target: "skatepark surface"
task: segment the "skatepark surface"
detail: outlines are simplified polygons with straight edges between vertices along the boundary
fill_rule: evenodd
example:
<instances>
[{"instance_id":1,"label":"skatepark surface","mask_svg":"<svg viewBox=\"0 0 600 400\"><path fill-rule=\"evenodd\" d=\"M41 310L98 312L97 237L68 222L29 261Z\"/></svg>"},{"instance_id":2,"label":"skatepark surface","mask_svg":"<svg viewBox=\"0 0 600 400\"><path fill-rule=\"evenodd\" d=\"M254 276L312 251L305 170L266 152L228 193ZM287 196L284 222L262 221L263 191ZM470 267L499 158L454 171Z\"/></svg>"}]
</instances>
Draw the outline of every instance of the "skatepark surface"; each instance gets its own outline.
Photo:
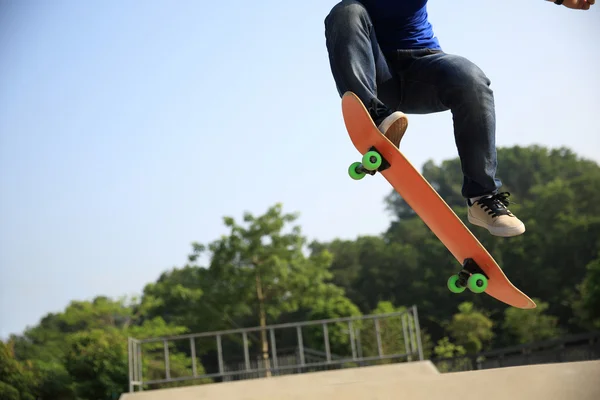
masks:
<instances>
[{"instance_id":1,"label":"skatepark surface","mask_svg":"<svg viewBox=\"0 0 600 400\"><path fill-rule=\"evenodd\" d=\"M416 362L290 375L285 376L155 390L123 394L119 400L301 400L389 400L393 399L428 400L436 399L461 400L527 400L596 400L600 399L600 361L591 361L524 366L451 373L439 373L431 361Z\"/></svg>"}]
</instances>

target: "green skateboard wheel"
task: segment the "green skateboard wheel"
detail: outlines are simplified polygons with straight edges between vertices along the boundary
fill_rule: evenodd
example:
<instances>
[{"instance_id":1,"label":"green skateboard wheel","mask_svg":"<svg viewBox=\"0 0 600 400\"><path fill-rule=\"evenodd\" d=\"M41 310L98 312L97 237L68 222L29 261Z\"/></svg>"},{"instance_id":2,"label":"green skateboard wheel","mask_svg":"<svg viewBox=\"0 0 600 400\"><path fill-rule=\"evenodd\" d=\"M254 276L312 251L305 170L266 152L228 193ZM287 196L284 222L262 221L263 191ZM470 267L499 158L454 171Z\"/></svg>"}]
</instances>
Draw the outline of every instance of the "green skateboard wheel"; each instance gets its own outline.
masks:
<instances>
[{"instance_id":1,"label":"green skateboard wheel","mask_svg":"<svg viewBox=\"0 0 600 400\"><path fill-rule=\"evenodd\" d=\"M374 151L370 151L363 155L362 162L364 168L370 171L374 171L376 170L381 166L382 162L382 158L380 154L378 152Z\"/></svg>"},{"instance_id":2,"label":"green skateboard wheel","mask_svg":"<svg viewBox=\"0 0 600 400\"><path fill-rule=\"evenodd\" d=\"M468 288L474 293L480 293L484 292L487 288L488 284L488 280L483 274L477 273L472 275L468 278L467 284Z\"/></svg>"},{"instance_id":3,"label":"green skateboard wheel","mask_svg":"<svg viewBox=\"0 0 600 400\"><path fill-rule=\"evenodd\" d=\"M465 291L467 289L464 287L458 286L459 276L457 275L452 275L448 280L447 285L449 289L452 293L461 293Z\"/></svg>"},{"instance_id":4,"label":"green skateboard wheel","mask_svg":"<svg viewBox=\"0 0 600 400\"><path fill-rule=\"evenodd\" d=\"M359 180L365 177L366 173L364 172L360 172L356 169L362 164L359 162L355 162L350 165L348 169L348 173L351 178L355 180Z\"/></svg>"}]
</instances>

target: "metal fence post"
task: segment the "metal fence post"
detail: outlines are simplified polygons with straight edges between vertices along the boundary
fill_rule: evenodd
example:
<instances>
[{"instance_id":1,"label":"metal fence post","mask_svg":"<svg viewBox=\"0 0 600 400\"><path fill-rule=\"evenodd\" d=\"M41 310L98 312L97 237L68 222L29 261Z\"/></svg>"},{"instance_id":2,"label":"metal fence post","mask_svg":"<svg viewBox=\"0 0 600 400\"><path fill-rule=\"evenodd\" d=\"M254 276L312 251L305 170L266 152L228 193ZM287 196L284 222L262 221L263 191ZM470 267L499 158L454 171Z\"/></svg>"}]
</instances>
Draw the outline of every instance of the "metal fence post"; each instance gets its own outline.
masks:
<instances>
[{"instance_id":1,"label":"metal fence post","mask_svg":"<svg viewBox=\"0 0 600 400\"><path fill-rule=\"evenodd\" d=\"M166 339L163 342L164 350L165 370L166 375L166 379L170 379L171 378L170 373L169 351L168 344L168 343Z\"/></svg>"},{"instance_id":2,"label":"metal fence post","mask_svg":"<svg viewBox=\"0 0 600 400\"><path fill-rule=\"evenodd\" d=\"M137 379L139 386L139 390L143 392L143 369L142 352L141 343L138 341L136 341L135 344L137 356L137 360L135 365L137 366Z\"/></svg>"},{"instance_id":3,"label":"metal fence post","mask_svg":"<svg viewBox=\"0 0 600 400\"><path fill-rule=\"evenodd\" d=\"M323 329L325 346L326 354L326 358L328 362L331 362L331 358L330 345L329 339L328 328L326 323L323 323Z\"/></svg>"},{"instance_id":4,"label":"metal fence post","mask_svg":"<svg viewBox=\"0 0 600 400\"><path fill-rule=\"evenodd\" d=\"M354 330L354 329L352 321L348 321L348 325L350 338L352 355L352 359L356 361L357 355Z\"/></svg>"},{"instance_id":5,"label":"metal fence post","mask_svg":"<svg viewBox=\"0 0 600 400\"><path fill-rule=\"evenodd\" d=\"M300 357L300 364L303 368L305 365L304 347L303 344L302 331L300 326L297 326L297 334L298 346Z\"/></svg>"},{"instance_id":6,"label":"metal fence post","mask_svg":"<svg viewBox=\"0 0 600 400\"><path fill-rule=\"evenodd\" d=\"M245 365L246 371L250 371L251 368L249 358L249 354L248 343L247 332L243 332L242 334L244 351L244 355Z\"/></svg>"},{"instance_id":7,"label":"metal fence post","mask_svg":"<svg viewBox=\"0 0 600 400\"><path fill-rule=\"evenodd\" d=\"M273 328L270 328L270 335L271 343L272 355L273 365L275 372L278 372L278 365L277 352L275 336Z\"/></svg>"},{"instance_id":8,"label":"metal fence post","mask_svg":"<svg viewBox=\"0 0 600 400\"><path fill-rule=\"evenodd\" d=\"M222 375L224 371L224 367L222 349L221 335L216 335L217 345L218 358L219 372Z\"/></svg>"},{"instance_id":9,"label":"metal fence post","mask_svg":"<svg viewBox=\"0 0 600 400\"><path fill-rule=\"evenodd\" d=\"M196 356L196 352L195 341L193 337L190 337L190 345L192 361L192 367L193 377L197 377L197 369L196 362L197 364Z\"/></svg>"},{"instance_id":10,"label":"metal fence post","mask_svg":"<svg viewBox=\"0 0 600 400\"><path fill-rule=\"evenodd\" d=\"M408 336L408 332L406 324L406 320L409 316L406 314L401 315L401 320L403 332L403 340L405 345L405 349L407 356L407 361L412 361L412 357L409 346L410 337Z\"/></svg>"},{"instance_id":11,"label":"metal fence post","mask_svg":"<svg viewBox=\"0 0 600 400\"><path fill-rule=\"evenodd\" d=\"M376 335L377 347L379 357L383 357L383 351L381 337L379 319L375 317L374 322Z\"/></svg>"},{"instance_id":12,"label":"metal fence post","mask_svg":"<svg viewBox=\"0 0 600 400\"><path fill-rule=\"evenodd\" d=\"M419 358L420 361L423 361L424 358L423 353L421 338L420 324L419 321L418 313L416 305L413 305L413 318L414 316L416 334Z\"/></svg>"},{"instance_id":13,"label":"metal fence post","mask_svg":"<svg viewBox=\"0 0 600 400\"><path fill-rule=\"evenodd\" d=\"M129 393L133 392L133 382L134 378L133 373L133 359L132 342L132 338L128 336L128 358L129 386Z\"/></svg>"}]
</instances>

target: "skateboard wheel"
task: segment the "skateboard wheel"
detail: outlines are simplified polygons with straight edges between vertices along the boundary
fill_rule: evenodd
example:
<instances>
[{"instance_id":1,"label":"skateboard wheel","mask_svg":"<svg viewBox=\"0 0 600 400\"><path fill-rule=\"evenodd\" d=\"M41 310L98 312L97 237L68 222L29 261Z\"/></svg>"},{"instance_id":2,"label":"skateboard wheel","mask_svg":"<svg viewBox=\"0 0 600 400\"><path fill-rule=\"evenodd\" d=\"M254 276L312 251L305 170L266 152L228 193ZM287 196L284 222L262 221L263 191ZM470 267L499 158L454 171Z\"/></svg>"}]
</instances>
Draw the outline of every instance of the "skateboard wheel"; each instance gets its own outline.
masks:
<instances>
[{"instance_id":1,"label":"skateboard wheel","mask_svg":"<svg viewBox=\"0 0 600 400\"><path fill-rule=\"evenodd\" d=\"M477 273L470 276L467 282L468 288L474 293L480 293L484 292L487 288L488 284L488 280L487 279L483 274Z\"/></svg>"},{"instance_id":2,"label":"skateboard wheel","mask_svg":"<svg viewBox=\"0 0 600 400\"><path fill-rule=\"evenodd\" d=\"M357 167L361 166L361 162L353 162L348 169L349 176L353 179L355 180L359 180L365 177L366 173L364 172L359 172Z\"/></svg>"},{"instance_id":3,"label":"skateboard wheel","mask_svg":"<svg viewBox=\"0 0 600 400\"><path fill-rule=\"evenodd\" d=\"M459 276L457 275L452 275L448 280L447 285L450 291L454 293L461 293L465 291L467 287L459 286Z\"/></svg>"},{"instance_id":4,"label":"skateboard wheel","mask_svg":"<svg viewBox=\"0 0 600 400\"><path fill-rule=\"evenodd\" d=\"M378 152L374 151L370 151L363 155L362 162L364 168L370 171L374 171L376 170L381 166L382 162L382 158L380 154Z\"/></svg>"}]
</instances>

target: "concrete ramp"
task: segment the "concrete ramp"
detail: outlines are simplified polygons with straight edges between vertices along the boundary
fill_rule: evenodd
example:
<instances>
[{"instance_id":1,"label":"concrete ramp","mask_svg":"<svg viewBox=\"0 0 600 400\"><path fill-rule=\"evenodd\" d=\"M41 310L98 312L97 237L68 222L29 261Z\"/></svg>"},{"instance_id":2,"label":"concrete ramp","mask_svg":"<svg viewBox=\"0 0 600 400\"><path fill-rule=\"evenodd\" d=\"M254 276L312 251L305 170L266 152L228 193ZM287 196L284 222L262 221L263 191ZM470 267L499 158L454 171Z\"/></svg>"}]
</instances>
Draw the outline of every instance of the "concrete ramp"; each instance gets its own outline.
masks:
<instances>
[{"instance_id":1,"label":"concrete ramp","mask_svg":"<svg viewBox=\"0 0 600 400\"><path fill-rule=\"evenodd\" d=\"M140 392L122 395L121 400L309 400L387 400L396 399L429 400L437 399L462 400L600 400L600 361L594 361L514 367L465 372L440 374L430 361L339 370L233 382Z\"/></svg>"}]
</instances>

